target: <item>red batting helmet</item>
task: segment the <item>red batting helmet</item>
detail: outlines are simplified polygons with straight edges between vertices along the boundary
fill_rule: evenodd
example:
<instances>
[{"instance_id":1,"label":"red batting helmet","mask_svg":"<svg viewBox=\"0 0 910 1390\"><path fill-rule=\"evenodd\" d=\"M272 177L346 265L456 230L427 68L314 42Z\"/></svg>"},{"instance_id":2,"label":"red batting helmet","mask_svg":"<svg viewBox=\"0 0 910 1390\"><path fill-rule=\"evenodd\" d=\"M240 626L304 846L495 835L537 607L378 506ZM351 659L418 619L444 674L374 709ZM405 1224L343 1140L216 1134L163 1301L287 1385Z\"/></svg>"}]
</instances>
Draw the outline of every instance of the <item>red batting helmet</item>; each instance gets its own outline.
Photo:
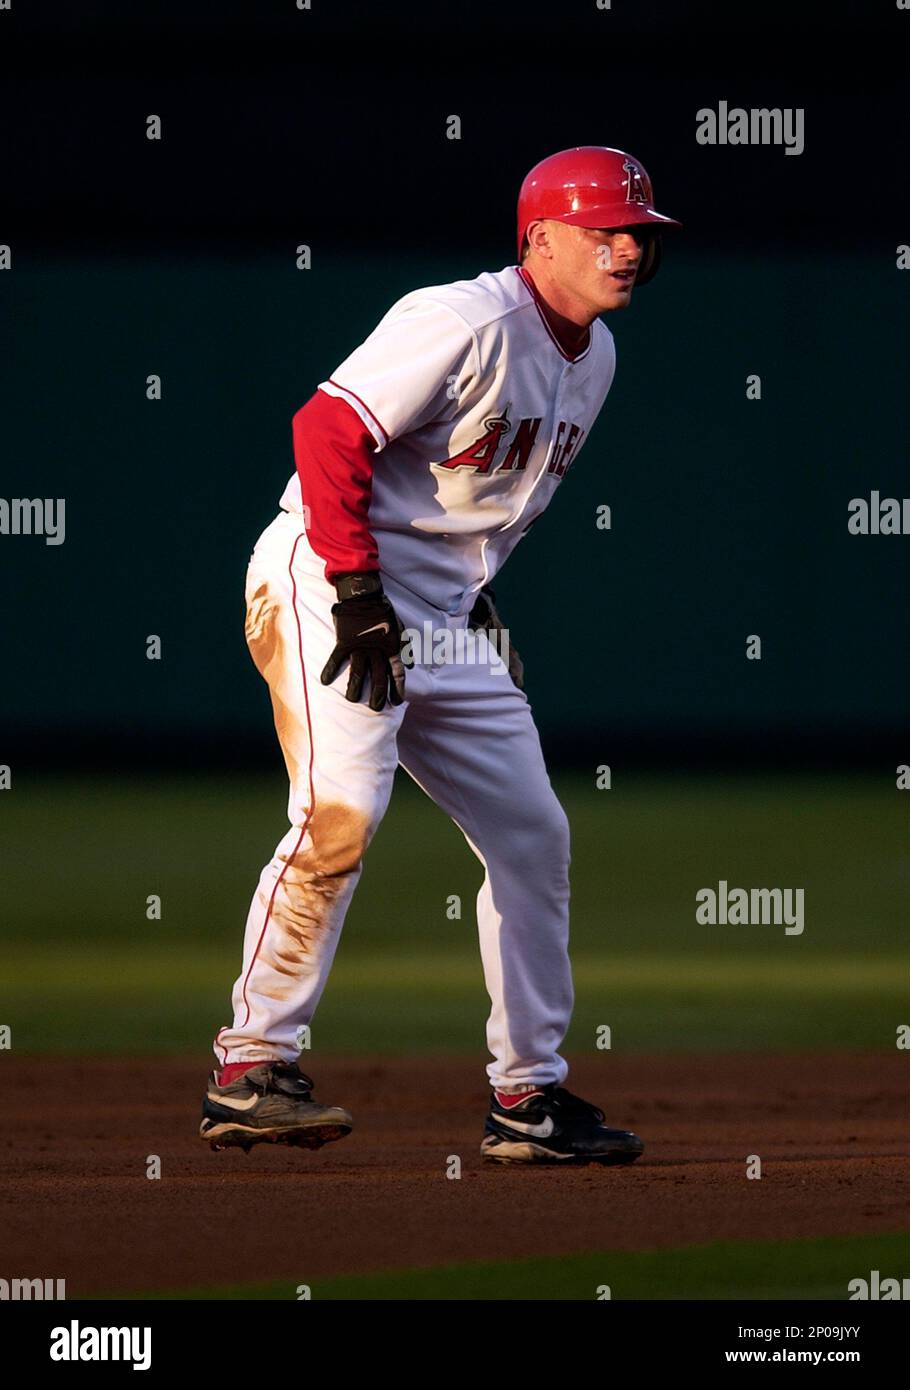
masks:
<instances>
[{"instance_id":1,"label":"red batting helmet","mask_svg":"<svg viewBox=\"0 0 910 1390\"><path fill-rule=\"evenodd\" d=\"M559 152L541 161L525 177L519 194L517 232L519 262L522 256L527 229L533 221L546 218L589 228L616 228L650 225L681 226L678 221L655 211L650 177L638 160L622 151L602 146L584 146ZM661 253L659 232L648 238L636 283L644 283L656 274Z\"/></svg>"}]
</instances>

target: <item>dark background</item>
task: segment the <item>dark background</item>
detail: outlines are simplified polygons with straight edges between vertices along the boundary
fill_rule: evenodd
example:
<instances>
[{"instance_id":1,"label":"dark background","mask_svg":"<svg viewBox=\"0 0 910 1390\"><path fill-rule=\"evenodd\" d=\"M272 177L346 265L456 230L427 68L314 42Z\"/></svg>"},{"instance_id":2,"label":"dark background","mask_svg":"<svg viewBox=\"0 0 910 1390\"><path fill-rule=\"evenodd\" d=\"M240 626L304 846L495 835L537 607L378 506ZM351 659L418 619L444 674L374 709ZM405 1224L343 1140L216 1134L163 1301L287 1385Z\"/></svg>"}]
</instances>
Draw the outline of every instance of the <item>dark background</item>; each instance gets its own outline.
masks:
<instances>
[{"instance_id":1,"label":"dark background","mask_svg":"<svg viewBox=\"0 0 910 1390\"><path fill-rule=\"evenodd\" d=\"M319 4L309 13L278 4L27 5L0 14L0 241L12 247L13 269L0 277L4 328L0 494L67 498L66 544L51 548L35 537L0 537L2 663L0 761L83 767L242 765L277 759L264 689L246 655L242 632L243 567L291 472L290 416L403 292L513 263L514 198L525 170L549 152L582 142L630 148L652 173L658 206L681 219L658 280L608 321L618 343L618 378L599 423L549 511L496 582L548 750L555 761L892 767L902 760L908 682L907 537L850 537L845 526L851 497L906 494L908 276L895 269L896 246L909 241L907 70L910 17L891 4L766 6L738 17L721 5L585 4ZM805 107L806 151L697 145L695 111L724 100L735 106ZM147 374L162 375L163 400L145 400ZM163 661L145 660L147 634L161 635ZM613 531L595 529L596 506L611 504ZM762 375L763 400L746 401L748 374ZM163 118L163 140L145 139L147 114ZM298 243L312 246L312 270L294 268ZM750 633L762 636L762 662L744 658ZM461 116L462 140L446 140L446 118Z\"/></svg>"}]
</instances>

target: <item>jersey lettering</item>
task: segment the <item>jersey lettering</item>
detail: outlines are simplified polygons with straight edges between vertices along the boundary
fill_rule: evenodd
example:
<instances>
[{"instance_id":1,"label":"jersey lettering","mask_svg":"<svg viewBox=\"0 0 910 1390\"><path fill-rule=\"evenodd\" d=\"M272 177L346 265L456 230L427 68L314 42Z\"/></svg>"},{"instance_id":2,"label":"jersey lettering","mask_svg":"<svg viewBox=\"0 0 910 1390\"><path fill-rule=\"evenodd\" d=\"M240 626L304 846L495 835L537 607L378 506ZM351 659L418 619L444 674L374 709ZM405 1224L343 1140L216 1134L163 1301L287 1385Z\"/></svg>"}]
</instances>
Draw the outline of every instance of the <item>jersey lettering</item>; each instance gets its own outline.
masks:
<instances>
[{"instance_id":1,"label":"jersey lettering","mask_svg":"<svg viewBox=\"0 0 910 1390\"><path fill-rule=\"evenodd\" d=\"M442 462L440 466L450 469L465 467L473 467L477 473L486 474L490 471L501 439L510 428L510 423L504 415L484 421L485 432L463 451L449 459Z\"/></svg>"},{"instance_id":2,"label":"jersey lettering","mask_svg":"<svg viewBox=\"0 0 910 1390\"><path fill-rule=\"evenodd\" d=\"M563 432L567 422L560 421L555 448L547 469L548 474L561 478L565 475L573 455L581 440L582 430L577 424L572 424L563 443Z\"/></svg>"},{"instance_id":3,"label":"jersey lettering","mask_svg":"<svg viewBox=\"0 0 910 1390\"><path fill-rule=\"evenodd\" d=\"M522 471L526 468L542 422L542 417L524 417L519 423L514 436L502 461L497 464L496 457L500 444L511 428L508 417L504 414L485 421L484 433L456 455L440 462L438 466L448 469L472 468L479 474L487 475L492 471ZM579 444L583 432L577 424L559 420L551 457L546 468L547 474L559 478L563 477Z\"/></svg>"},{"instance_id":4,"label":"jersey lettering","mask_svg":"<svg viewBox=\"0 0 910 1390\"><path fill-rule=\"evenodd\" d=\"M542 422L540 416L522 419L501 466L502 471L514 469L518 471L526 468L530 454L535 444L539 428Z\"/></svg>"}]
</instances>

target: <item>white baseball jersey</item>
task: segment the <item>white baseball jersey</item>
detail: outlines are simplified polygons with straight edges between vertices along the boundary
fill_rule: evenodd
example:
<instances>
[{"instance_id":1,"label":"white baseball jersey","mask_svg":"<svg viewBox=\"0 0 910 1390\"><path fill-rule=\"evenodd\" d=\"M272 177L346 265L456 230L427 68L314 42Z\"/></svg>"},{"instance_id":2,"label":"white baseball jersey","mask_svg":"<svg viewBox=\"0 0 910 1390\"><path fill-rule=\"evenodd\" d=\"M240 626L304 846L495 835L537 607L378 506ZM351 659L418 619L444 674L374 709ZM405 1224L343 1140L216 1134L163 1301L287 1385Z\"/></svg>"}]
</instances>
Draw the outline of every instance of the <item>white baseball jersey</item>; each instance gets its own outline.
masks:
<instances>
[{"instance_id":1,"label":"white baseball jersey","mask_svg":"<svg viewBox=\"0 0 910 1390\"><path fill-rule=\"evenodd\" d=\"M563 351L543 316L529 276L516 265L469 280L417 290L400 299L365 340L318 389L343 400L356 412L376 443L368 527L378 545L380 570L443 612L453 615L469 612L481 587L491 580L533 521L543 512L590 431L612 384L616 357L612 334L599 318L591 325L586 346L573 359ZM296 472L282 495L281 507L290 513L303 511L300 482Z\"/></svg>"}]
</instances>

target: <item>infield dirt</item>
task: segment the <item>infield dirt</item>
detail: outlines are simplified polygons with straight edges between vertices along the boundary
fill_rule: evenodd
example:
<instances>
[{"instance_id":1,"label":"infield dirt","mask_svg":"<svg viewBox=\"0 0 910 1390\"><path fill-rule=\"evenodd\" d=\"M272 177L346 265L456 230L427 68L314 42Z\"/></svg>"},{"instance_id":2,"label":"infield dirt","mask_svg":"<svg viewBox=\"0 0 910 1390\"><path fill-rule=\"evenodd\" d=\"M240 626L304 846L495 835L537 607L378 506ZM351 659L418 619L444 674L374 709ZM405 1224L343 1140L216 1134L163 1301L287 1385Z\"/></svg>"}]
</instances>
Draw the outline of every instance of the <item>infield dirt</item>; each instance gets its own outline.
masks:
<instances>
[{"instance_id":1,"label":"infield dirt","mask_svg":"<svg viewBox=\"0 0 910 1390\"><path fill-rule=\"evenodd\" d=\"M312 1058L317 1098L350 1108L357 1126L350 1137L314 1153L263 1145L252 1151L213 1153L195 1136L207 1059L2 1058L0 1077L4 1125L0 1148L0 1276L66 1278L67 1297L218 1286L287 1277L294 1284L363 1271L598 1250L643 1250L728 1239L770 1239L910 1230L910 1073L904 1053L875 1054L580 1057L573 1060L569 1085L606 1109L608 1123L634 1128L646 1140L646 1155L631 1168L522 1168L485 1165L478 1154L487 1091L482 1064L469 1058ZM747 1156L761 1156L762 1179L746 1178ZM445 1176L451 1155L461 1157L462 1178ZM161 1179L146 1176L153 1156L160 1158Z\"/></svg>"}]
</instances>

